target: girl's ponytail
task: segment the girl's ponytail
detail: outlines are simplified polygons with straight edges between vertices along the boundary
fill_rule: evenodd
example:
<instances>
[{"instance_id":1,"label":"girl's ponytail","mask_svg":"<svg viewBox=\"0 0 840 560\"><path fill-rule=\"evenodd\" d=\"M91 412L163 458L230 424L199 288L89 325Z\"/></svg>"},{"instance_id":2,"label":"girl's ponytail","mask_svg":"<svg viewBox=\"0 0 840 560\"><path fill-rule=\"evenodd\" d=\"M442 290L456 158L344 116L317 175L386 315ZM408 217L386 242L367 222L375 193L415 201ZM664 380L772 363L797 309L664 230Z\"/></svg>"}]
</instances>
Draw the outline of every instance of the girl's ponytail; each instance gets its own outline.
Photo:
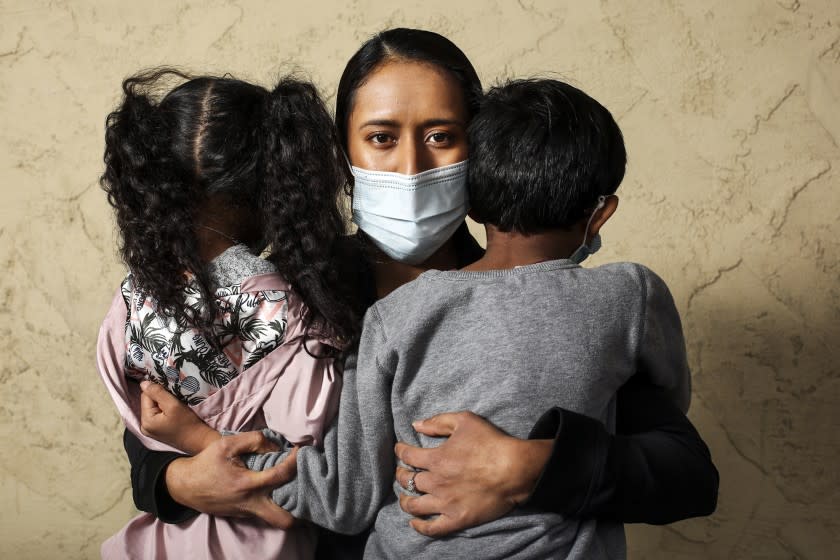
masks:
<instances>
[{"instance_id":1,"label":"girl's ponytail","mask_svg":"<svg viewBox=\"0 0 840 560\"><path fill-rule=\"evenodd\" d=\"M341 271L345 263L346 223L339 208L338 198L347 182L346 167L340 157L334 124L316 90L311 84L285 77L268 96L260 153L263 190L260 210L271 254L269 258L287 278L311 310L306 322L324 335L350 345L357 341L363 311L352 303L360 300L352 282L347 282Z\"/></svg>"},{"instance_id":2,"label":"girl's ponytail","mask_svg":"<svg viewBox=\"0 0 840 560\"><path fill-rule=\"evenodd\" d=\"M173 146L172 118L152 96L162 79L185 79L189 77L176 70L163 68L138 74L125 80L122 86L124 97L119 107L107 117L106 123L104 160L105 170L101 178L101 184L116 215L120 233L120 254L134 276L136 285L156 298L162 310L181 321L189 320L201 327L207 327L211 319L210 308L190 309L185 307L183 293L190 280L185 273L191 273L206 301L211 301L202 264L199 259L193 227L195 202L200 195L188 169L177 158Z\"/></svg>"}]
</instances>

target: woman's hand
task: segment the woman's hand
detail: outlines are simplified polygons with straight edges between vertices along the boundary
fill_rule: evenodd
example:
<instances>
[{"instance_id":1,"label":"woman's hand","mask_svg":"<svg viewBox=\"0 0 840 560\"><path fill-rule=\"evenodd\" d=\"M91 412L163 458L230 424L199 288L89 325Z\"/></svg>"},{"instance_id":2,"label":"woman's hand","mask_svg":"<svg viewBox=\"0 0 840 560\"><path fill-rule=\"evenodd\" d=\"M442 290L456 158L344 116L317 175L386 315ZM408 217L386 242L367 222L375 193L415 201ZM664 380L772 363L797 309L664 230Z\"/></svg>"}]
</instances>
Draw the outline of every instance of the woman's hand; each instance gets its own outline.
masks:
<instances>
[{"instance_id":1,"label":"woman's hand","mask_svg":"<svg viewBox=\"0 0 840 560\"><path fill-rule=\"evenodd\" d=\"M470 412L441 414L413 424L419 434L450 437L438 448L418 448L399 442L395 448L396 456L405 463L419 469L418 473L398 467L396 475L398 481L404 488L413 474L416 489L425 494L418 497L402 495L400 501L401 509L414 516L438 516L432 519L412 519L411 526L425 536L437 537L497 519L527 499L534 487L551 452L552 440L522 440L509 436L484 419Z\"/></svg>"},{"instance_id":2,"label":"woman's hand","mask_svg":"<svg viewBox=\"0 0 840 560\"><path fill-rule=\"evenodd\" d=\"M149 381L141 382L141 412L140 421L142 434L192 455L197 454L222 437L219 433L208 426L186 405L160 385Z\"/></svg>"},{"instance_id":3,"label":"woman's hand","mask_svg":"<svg viewBox=\"0 0 840 560\"><path fill-rule=\"evenodd\" d=\"M269 495L272 490L294 479L297 472L296 447L282 463L264 471L250 471L238 457L246 453L256 453L270 445L261 432L247 432L221 438L193 457L177 459L168 465L165 475L165 482L170 495L178 503L207 514L232 517L258 517L268 524L281 529L290 529L296 519L272 501Z\"/></svg>"},{"instance_id":4,"label":"woman's hand","mask_svg":"<svg viewBox=\"0 0 840 560\"><path fill-rule=\"evenodd\" d=\"M270 491L296 477L297 465L296 461L297 447L279 466L260 472L248 470L239 456L246 453L262 453L278 450L277 446L265 438L261 432L250 432L223 437L205 423L188 407L158 384L144 381L141 385L141 431L147 435L196 456L187 458L177 459L168 465L165 474L165 481L169 494L178 503L207 514L236 517L258 517L270 525L284 529L290 528L295 520L290 514L275 504L269 497Z\"/></svg>"}]
</instances>

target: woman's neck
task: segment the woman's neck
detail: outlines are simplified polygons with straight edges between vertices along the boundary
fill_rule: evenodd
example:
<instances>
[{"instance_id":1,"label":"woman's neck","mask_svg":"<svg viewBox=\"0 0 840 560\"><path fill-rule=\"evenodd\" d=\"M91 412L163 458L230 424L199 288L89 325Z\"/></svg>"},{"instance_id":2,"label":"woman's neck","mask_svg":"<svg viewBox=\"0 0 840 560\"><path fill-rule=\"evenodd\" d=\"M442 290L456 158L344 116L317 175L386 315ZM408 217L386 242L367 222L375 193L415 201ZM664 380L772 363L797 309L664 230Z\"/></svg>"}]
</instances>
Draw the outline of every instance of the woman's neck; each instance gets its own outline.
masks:
<instances>
[{"instance_id":1,"label":"woman's neck","mask_svg":"<svg viewBox=\"0 0 840 560\"><path fill-rule=\"evenodd\" d=\"M450 270L458 267L457 253L454 241L451 237L447 242L434 253L429 259L417 265L411 265L394 261L377 250L374 262L374 269L377 293L377 298L381 299L401 286L415 279L426 270Z\"/></svg>"}]
</instances>

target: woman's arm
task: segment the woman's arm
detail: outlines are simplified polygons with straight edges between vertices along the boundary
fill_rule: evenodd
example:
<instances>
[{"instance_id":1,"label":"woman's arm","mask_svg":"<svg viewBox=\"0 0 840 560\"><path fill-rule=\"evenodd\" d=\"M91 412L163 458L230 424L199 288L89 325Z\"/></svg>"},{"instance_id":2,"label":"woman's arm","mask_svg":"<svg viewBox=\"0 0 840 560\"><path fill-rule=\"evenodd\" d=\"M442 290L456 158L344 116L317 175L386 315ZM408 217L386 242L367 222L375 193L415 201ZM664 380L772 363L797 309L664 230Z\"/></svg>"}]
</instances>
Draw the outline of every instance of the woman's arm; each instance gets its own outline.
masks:
<instances>
[{"instance_id":1,"label":"woman's arm","mask_svg":"<svg viewBox=\"0 0 840 560\"><path fill-rule=\"evenodd\" d=\"M200 512L237 517L254 515L275 526L288 529L292 522L291 516L271 502L268 496L270 490L294 477L296 464L293 460L254 478L239 459L242 453L264 452L278 449L258 431L222 438L220 434L208 426L188 407L156 383L143 382L142 387L140 427L143 434L170 445L196 453L194 458L175 453L150 451L127 429L124 434L124 443L132 466L131 473L134 501L139 509L152 513L164 522L177 523L184 521Z\"/></svg>"},{"instance_id":2,"label":"woman's arm","mask_svg":"<svg viewBox=\"0 0 840 560\"><path fill-rule=\"evenodd\" d=\"M428 494L419 498L403 497L400 505L411 515L442 515L432 520L413 519L412 525L421 533L438 537L500 517L518 504L571 516L661 524L714 512L719 478L708 449L693 426L667 394L640 378L625 385L618 393L617 419L618 433L611 436L599 421L558 407L547 412L533 428L529 442L504 435L486 421L470 413L441 415L418 425L418 432L450 437L437 449L420 449L400 443L396 448L397 456L406 463L425 469L414 478L417 489ZM397 468L397 479L405 486L413 472Z\"/></svg>"},{"instance_id":3,"label":"woman's arm","mask_svg":"<svg viewBox=\"0 0 840 560\"><path fill-rule=\"evenodd\" d=\"M418 472L398 467L396 477L400 485L406 489L412 477L416 489L423 494L418 497L400 495L400 504L403 510L417 517L436 516L432 519L413 519L410 523L415 530L428 536L440 536L497 519L528 499L552 451L552 440L522 440L509 436L484 419L471 412L441 414L413 424L417 431L428 436L449 438L437 448L421 448L399 443L395 446L396 455L405 463L417 467Z\"/></svg>"},{"instance_id":4,"label":"woman's arm","mask_svg":"<svg viewBox=\"0 0 840 560\"><path fill-rule=\"evenodd\" d=\"M134 504L137 509L150 513L166 523L180 523L193 517L200 512L177 503L170 495L165 482L165 475L168 467L174 461L187 456L172 452L152 451L146 448L132 432L125 428L123 436L124 447L130 463L130 477Z\"/></svg>"},{"instance_id":5,"label":"woman's arm","mask_svg":"<svg viewBox=\"0 0 840 560\"><path fill-rule=\"evenodd\" d=\"M190 448L181 441L184 431L206 432L207 436L195 445L196 457L191 457L173 452L148 450L131 431L126 429L123 436L124 446L131 465L131 481L133 498L137 509L151 513L166 523L182 523L201 512L225 516L245 516L252 514L275 526L286 528L292 523L290 516L271 502L268 496L272 489L295 477L294 461L279 466L262 479L254 479L238 458L242 453L263 452L277 448L258 432L229 436L222 446L220 434L202 422L189 408L156 384L146 384L141 397L141 427L144 434L175 446Z\"/></svg>"},{"instance_id":6,"label":"woman's arm","mask_svg":"<svg viewBox=\"0 0 840 560\"><path fill-rule=\"evenodd\" d=\"M566 410L554 409L543 415L530 436L537 438L554 436L552 454L526 505L578 517L594 517L632 523L665 524L692 517L711 514L716 509L719 477L708 448L690 421L663 390L649 384L640 378L634 378L619 391L617 411L617 434L611 436L598 421Z\"/></svg>"},{"instance_id":7,"label":"woman's arm","mask_svg":"<svg viewBox=\"0 0 840 560\"><path fill-rule=\"evenodd\" d=\"M271 469L260 473L248 470L239 459L240 455L262 451L270 444L260 432L249 432L225 437L212 444L194 457L146 449L130 431L124 431L124 443L131 466L131 480L135 505L139 509L153 514L166 523L181 523L202 512L214 515L233 517L258 517L270 525L283 529L289 529L295 521L290 515L271 501L269 495L272 489L287 483L294 478L296 467L294 458Z\"/></svg>"},{"instance_id":8,"label":"woman's arm","mask_svg":"<svg viewBox=\"0 0 840 560\"><path fill-rule=\"evenodd\" d=\"M238 457L239 444L243 443L245 451L273 451L276 446L260 437L250 436L242 442L229 440L223 453L220 449L212 449L205 455L200 454L223 436L206 424L189 408L159 385L144 381L141 385L141 429L143 434L162 442L200 456L192 459L178 453L149 451L128 429L124 433L124 443L131 465L131 477L134 501L138 509L152 513L166 523L180 523L201 512L240 517L250 509L266 512L268 522L274 524L287 522L285 513L264 503L271 488L249 487L240 463L238 469L236 461L225 460L224 466L212 462L219 457ZM183 505L170 494L170 484L184 503L193 503L195 509ZM293 462L279 469L294 477ZM238 494L228 481L241 484Z\"/></svg>"}]
</instances>

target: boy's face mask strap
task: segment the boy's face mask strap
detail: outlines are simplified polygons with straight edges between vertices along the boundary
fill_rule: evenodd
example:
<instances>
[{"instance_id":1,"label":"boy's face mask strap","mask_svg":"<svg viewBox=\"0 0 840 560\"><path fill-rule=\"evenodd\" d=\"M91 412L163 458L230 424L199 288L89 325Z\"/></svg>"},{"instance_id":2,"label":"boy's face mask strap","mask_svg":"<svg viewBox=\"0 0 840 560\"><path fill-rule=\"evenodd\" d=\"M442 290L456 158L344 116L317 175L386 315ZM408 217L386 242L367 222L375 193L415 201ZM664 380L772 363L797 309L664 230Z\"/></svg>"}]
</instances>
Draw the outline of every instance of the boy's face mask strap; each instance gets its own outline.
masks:
<instances>
[{"instance_id":1,"label":"boy's face mask strap","mask_svg":"<svg viewBox=\"0 0 840 560\"><path fill-rule=\"evenodd\" d=\"M587 245L589 231L592 221L599 210L603 208L606 200L606 196L602 195L598 197L598 202L595 208L590 215L585 229L583 242L572 254L568 259L578 264L582 263L588 256L597 252L602 247L602 242L600 234L595 234Z\"/></svg>"}]
</instances>

